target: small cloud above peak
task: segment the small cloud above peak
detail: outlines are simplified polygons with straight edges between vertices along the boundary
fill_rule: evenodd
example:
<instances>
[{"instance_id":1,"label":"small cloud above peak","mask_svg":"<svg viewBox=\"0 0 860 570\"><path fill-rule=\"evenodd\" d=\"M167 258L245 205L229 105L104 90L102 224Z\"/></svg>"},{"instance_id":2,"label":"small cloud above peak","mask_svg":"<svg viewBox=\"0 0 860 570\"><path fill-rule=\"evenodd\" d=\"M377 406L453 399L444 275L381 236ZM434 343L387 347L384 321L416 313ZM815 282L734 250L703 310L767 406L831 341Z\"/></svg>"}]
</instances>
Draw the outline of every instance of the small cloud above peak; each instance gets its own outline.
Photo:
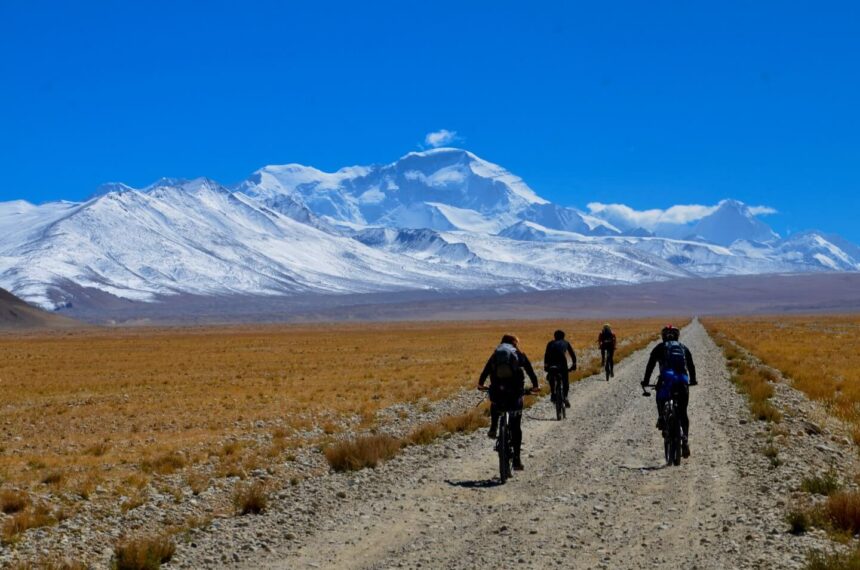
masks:
<instances>
[{"instance_id":1,"label":"small cloud above peak","mask_svg":"<svg viewBox=\"0 0 860 570\"><path fill-rule=\"evenodd\" d=\"M751 214L756 216L777 214L778 210L769 206L749 206L749 210Z\"/></svg>"},{"instance_id":2,"label":"small cloud above peak","mask_svg":"<svg viewBox=\"0 0 860 570\"><path fill-rule=\"evenodd\" d=\"M440 129L440 130L428 133L425 137L424 144L428 147L437 148L449 145L456 141L461 140L456 131L450 131L446 129Z\"/></svg>"}]
</instances>

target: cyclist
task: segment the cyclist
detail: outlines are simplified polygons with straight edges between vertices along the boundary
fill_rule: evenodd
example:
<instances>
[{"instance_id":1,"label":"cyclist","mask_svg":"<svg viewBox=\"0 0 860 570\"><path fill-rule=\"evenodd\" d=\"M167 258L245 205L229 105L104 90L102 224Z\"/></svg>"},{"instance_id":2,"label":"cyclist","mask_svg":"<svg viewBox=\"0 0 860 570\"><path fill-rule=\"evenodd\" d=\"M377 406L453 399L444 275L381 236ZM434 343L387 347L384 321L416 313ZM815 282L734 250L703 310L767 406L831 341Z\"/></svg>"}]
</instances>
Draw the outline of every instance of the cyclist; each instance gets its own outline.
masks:
<instances>
[{"instance_id":1,"label":"cyclist","mask_svg":"<svg viewBox=\"0 0 860 570\"><path fill-rule=\"evenodd\" d=\"M564 331L557 329L554 333L554 339L547 344L544 359L544 370L548 372L551 367L557 367L560 371L561 378L563 383L563 396L565 407L569 408L570 404L568 399L569 387L569 370L576 370L576 365L577 361L575 353L570 343L566 340ZM553 376L549 374L548 378L550 383L551 399L554 403L555 399ZM572 363L571 367L568 368L567 356L569 353Z\"/></svg>"},{"instance_id":2,"label":"cyclist","mask_svg":"<svg viewBox=\"0 0 860 570\"><path fill-rule=\"evenodd\" d=\"M655 366L659 363L660 370L656 387L658 415L657 428L662 430L664 426L662 414L663 405L672 395L677 403L680 423L683 430L682 453L683 457L689 457L690 451L688 442L689 428L689 420L687 412L689 393L688 385L693 386L697 384L696 373L692 355L689 349L679 341L680 330L670 324L663 328L661 332L662 342L652 349L646 368L644 378L641 384L643 388L648 385L650 378Z\"/></svg>"},{"instance_id":3,"label":"cyclist","mask_svg":"<svg viewBox=\"0 0 860 570\"><path fill-rule=\"evenodd\" d=\"M489 395L491 402L491 425L488 435L491 439L496 437L499 418L502 412L510 410L518 411L523 409L524 378L527 373L532 385L532 391L538 390L538 379L528 358L519 348L519 339L514 334L505 334L484 367L478 382L478 389L483 391L486 380L490 379ZM520 453L522 441L521 414L512 414L510 425L512 442L514 450L513 464L515 470L523 470Z\"/></svg>"},{"instance_id":4,"label":"cyclist","mask_svg":"<svg viewBox=\"0 0 860 570\"><path fill-rule=\"evenodd\" d=\"M601 355L601 367L604 368L608 365L609 376L614 378L614 353L617 341L616 336L612 331L610 324L606 323L599 334L598 339L598 344Z\"/></svg>"}]
</instances>

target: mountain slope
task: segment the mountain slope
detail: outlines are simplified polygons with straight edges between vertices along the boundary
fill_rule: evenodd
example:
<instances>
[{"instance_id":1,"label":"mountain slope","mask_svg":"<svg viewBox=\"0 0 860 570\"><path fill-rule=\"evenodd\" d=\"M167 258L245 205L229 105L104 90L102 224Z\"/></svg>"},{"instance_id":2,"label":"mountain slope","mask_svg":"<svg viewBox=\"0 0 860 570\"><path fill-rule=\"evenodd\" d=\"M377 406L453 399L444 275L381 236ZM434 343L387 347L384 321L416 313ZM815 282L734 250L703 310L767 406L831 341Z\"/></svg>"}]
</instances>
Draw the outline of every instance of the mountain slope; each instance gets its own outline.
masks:
<instances>
[{"instance_id":1,"label":"mountain slope","mask_svg":"<svg viewBox=\"0 0 860 570\"><path fill-rule=\"evenodd\" d=\"M27 303L4 289L0 289L0 330L13 330L47 328L68 328L82 325L77 321L41 310Z\"/></svg>"},{"instance_id":2,"label":"mountain slope","mask_svg":"<svg viewBox=\"0 0 860 570\"><path fill-rule=\"evenodd\" d=\"M770 242L780 239L778 235L769 227L753 215L748 207L744 204L735 200L723 200L715 211L697 222L692 228L691 235L719 245L727 246L738 240L743 240L761 242Z\"/></svg>"},{"instance_id":3,"label":"mountain slope","mask_svg":"<svg viewBox=\"0 0 860 570\"><path fill-rule=\"evenodd\" d=\"M354 239L325 232L266 208L243 194L231 192L207 180L197 180L178 186L156 186L143 191L112 192L63 211L63 216L47 215L33 225L0 251L7 267L0 275L0 281L45 307L61 307L73 300L64 294L62 281L99 289L121 298L144 301L175 294L284 294L314 291L334 293L437 288L476 288L495 285L499 280L491 276L465 276L441 267L395 256L367 246Z\"/></svg>"},{"instance_id":4,"label":"mountain slope","mask_svg":"<svg viewBox=\"0 0 860 570\"><path fill-rule=\"evenodd\" d=\"M299 165L268 166L258 171L238 187L239 191L272 204L285 197L305 205L309 210L333 223L354 226L378 225L402 228L425 228L443 231L460 230L494 233L521 219L532 220L551 228L589 233L595 228L604 233L619 233L609 223L587 216L576 210L555 205L541 198L519 178L501 167L460 149L442 148L408 154L396 162L382 166L344 168L332 174Z\"/></svg>"},{"instance_id":5,"label":"mountain slope","mask_svg":"<svg viewBox=\"0 0 860 570\"><path fill-rule=\"evenodd\" d=\"M410 153L389 165L343 168L332 174L297 164L264 167L232 190L206 178L187 180L163 179L139 191L122 184L106 185L86 203L58 202L36 206L21 201L0 203L0 286L39 306L52 309L117 300L149 302L177 296L213 297L373 293L401 291L524 291L654 281L684 277L789 272L860 271L860 248L836 237L810 231L781 239L743 203L727 199L706 211L695 223L670 223L660 219L649 227L634 225L616 209L586 213L547 202L509 171L461 149L437 149Z\"/></svg>"}]
</instances>

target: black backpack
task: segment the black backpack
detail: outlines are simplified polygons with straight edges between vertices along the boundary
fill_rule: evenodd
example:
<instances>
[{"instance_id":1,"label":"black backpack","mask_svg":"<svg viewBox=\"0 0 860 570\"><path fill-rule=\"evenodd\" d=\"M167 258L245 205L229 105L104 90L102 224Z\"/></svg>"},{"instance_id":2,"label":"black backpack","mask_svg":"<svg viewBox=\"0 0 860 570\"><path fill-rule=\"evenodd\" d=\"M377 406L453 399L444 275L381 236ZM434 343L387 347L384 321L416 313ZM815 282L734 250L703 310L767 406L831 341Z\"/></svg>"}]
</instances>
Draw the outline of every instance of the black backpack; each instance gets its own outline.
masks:
<instances>
[{"instance_id":1,"label":"black backpack","mask_svg":"<svg viewBox=\"0 0 860 570\"><path fill-rule=\"evenodd\" d=\"M663 371L671 370L678 375L683 375L687 373L686 355L684 346L678 341L667 341L663 344L665 348L662 366Z\"/></svg>"},{"instance_id":2,"label":"black backpack","mask_svg":"<svg viewBox=\"0 0 860 570\"><path fill-rule=\"evenodd\" d=\"M507 385L512 386L515 381L519 380L520 372L519 360L516 349L511 345L502 343L496 348L492 358L493 377L503 386Z\"/></svg>"}]
</instances>

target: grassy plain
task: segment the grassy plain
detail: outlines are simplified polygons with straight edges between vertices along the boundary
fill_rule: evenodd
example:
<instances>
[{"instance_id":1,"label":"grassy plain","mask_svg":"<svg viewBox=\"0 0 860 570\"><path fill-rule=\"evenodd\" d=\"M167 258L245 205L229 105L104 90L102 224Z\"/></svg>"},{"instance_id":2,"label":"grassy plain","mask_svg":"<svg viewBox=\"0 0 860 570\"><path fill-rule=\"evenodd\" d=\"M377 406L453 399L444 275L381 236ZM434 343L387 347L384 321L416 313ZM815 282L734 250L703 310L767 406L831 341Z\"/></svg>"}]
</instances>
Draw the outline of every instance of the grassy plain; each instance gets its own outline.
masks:
<instances>
[{"instance_id":1,"label":"grassy plain","mask_svg":"<svg viewBox=\"0 0 860 570\"><path fill-rule=\"evenodd\" d=\"M855 443L860 444L860 315L718 318L706 318L703 323L718 341L726 338L747 350L765 364L778 370L811 399L821 402L828 412L851 425ZM860 532L860 492L850 489L843 490L834 472L813 474L803 480L801 490L811 495L826 495L827 500L795 505L787 519L793 533L802 535L812 526L828 529L841 541ZM860 549L842 554L811 553L806 566L807 570L842 570L860 567ZM741 358L740 351L726 343L721 343L731 364ZM759 382L760 392L773 391L767 382ZM777 380L765 371L760 375L769 382Z\"/></svg>"},{"instance_id":2,"label":"grassy plain","mask_svg":"<svg viewBox=\"0 0 860 570\"><path fill-rule=\"evenodd\" d=\"M860 427L860 315L830 316L778 317L708 318L705 323L711 332L721 333L753 353L766 364L777 369L792 380L792 385L813 399L822 402L833 415ZM860 430L854 438L860 440Z\"/></svg>"},{"instance_id":3,"label":"grassy plain","mask_svg":"<svg viewBox=\"0 0 860 570\"><path fill-rule=\"evenodd\" d=\"M298 446L332 443L348 434L378 427L386 415L377 413L395 404L412 403L415 410L474 385L488 356L504 332L517 333L524 350L536 364L555 328L564 328L578 353L587 348L592 360L600 321L526 321L510 322L410 323L160 329L148 328L85 330L0 336L0 489L10 499L4 539L13 540L41 515L36 527L73 516L77 503L108 495L123 513L145 504L147 486L175 484L176 476L166 482L163 476L176 475L195 493L208 486L209 477L243 476L252 470L284 462ZM620 340L642 343L655 335L664 321L649 319L613 323ZM584 362L584 372L596 371L593 363Z\"/></svg>"}]
</instances>

